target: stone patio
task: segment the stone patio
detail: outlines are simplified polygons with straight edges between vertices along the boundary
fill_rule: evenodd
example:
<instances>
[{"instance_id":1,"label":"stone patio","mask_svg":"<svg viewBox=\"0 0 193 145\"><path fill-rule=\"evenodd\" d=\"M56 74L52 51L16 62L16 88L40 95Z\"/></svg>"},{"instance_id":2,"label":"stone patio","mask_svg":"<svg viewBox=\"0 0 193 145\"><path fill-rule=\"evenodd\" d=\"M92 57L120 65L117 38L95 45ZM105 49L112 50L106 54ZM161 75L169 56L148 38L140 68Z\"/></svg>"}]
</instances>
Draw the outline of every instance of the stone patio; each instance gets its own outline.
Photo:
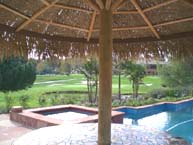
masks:
<instances>
[{"instance_id":1,"label":"stone patio","mask_svg":"<svg viewBox=\"0 0 193 145\"><path fill-rule=\"evenodd\" d=\"M93 123L93 124L86 123L84 124L71 124L48 127L36 130L29 133L23 136L16 141L13 145L97 145L97 124ZM173 138L168 134L166 132L162 132L152 129L147 128L140 126L131 126L120 124L112 124L112 144L110 145L191 145L188 143L180 138Z\"/></svg>"},{"instance_id":2,"label":"stone patio","mask_svg":"<svg viewBox=\"0 0 193 145\"><path fill-rule=\"evenodd\" d=\"M9 115L7 114L1 114L0 117L0 145L11 145L11 143L17 139L17 138L26 133L31 131L33 129L25 127L20 124L13 122L9 120Z\"/></svg>"}]
</instances>

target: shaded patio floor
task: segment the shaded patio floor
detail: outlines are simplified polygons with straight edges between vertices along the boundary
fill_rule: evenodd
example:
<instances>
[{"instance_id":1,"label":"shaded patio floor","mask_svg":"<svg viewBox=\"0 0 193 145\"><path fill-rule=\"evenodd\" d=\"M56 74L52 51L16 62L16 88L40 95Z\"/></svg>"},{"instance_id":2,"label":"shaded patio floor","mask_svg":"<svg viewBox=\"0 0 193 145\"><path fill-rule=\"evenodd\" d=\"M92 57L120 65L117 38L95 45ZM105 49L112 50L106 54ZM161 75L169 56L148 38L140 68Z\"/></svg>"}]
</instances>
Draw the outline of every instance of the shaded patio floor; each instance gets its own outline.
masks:
<instances>
[{"instance_id":1,"label":"shaded patio floor","mask_svg":"<svg viewBox=\"0 0 193 145\"><path fill-rule=\"evenodd\" d=\"M1 114L0 117L0 145L11 145L11 143L17 139L19 137L28 132L32 131L32 129L25 127L20 124L13 122L9 120L9 115L7 114Z\"/></svg>"},{"instance_id":2,"label":"shaded patio floor","mask_svg":"<svg viewBox=\"0 0 193 145\"><path fill-rule=\"evenodd\" d=\"M31 132L23 136L12 145L97 145L97 129L98 124L92 123L84 123L82 124L67 124L50 127L42 128ZM112 142L111 145L191 145L188 143L180 138L173 138L168 134L165 132L161 132L154 129L147 128L140 126L132 126L121 124L112 124L112 139L111 137Z\"/></svg>"}]
</instances>

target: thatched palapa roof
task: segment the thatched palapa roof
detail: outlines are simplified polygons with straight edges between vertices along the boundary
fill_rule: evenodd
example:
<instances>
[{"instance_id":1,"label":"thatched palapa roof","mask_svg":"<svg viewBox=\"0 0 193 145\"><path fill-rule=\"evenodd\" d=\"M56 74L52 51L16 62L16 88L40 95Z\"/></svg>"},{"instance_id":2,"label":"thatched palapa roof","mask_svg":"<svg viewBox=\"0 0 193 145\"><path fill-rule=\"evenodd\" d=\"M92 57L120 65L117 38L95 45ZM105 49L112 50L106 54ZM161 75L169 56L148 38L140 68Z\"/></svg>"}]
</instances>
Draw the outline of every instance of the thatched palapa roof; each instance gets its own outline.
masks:
<instances>
[{"instance_id":1,"label":"thatched palapa roof","mask_svg":"<svg viewBox=\"0 0 193 145\"><path fill-rule=\"evenodd\" d=\"M68 56L83 56L97 52L99 45L98 46L99 28L99 13L95 7L90 7L89 2L93 3L92 0L86 1L88 0L0 0L0 54L6 56L13 55L21 55L25 56L30 53L36 53L39 57ZM180 56L189 54L193 54L193 0L112 0L113 10L113 40L114 44L113 49L114 53L122 57L138 57L142 56L149 57L171 55L176 56Z\"/></svg>"}]
</instances>

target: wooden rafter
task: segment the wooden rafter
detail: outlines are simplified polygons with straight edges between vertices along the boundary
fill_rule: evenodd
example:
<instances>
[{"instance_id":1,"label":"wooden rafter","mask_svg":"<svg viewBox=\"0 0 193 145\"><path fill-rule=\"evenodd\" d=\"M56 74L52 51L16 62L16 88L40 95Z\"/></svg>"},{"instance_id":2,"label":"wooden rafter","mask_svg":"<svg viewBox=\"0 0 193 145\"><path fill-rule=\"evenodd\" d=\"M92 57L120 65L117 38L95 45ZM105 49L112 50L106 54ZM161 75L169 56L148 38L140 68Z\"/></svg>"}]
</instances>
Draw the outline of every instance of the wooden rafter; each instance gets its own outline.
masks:
<instances>
[{"instance_id":1,"label":"wooden rafter","mask_svg":"<svg viewBox=\"0 0 193 145\"><path fill-rule=\"evenodd\" d=\"M81 12L89 13L93 13L93 11L81 8L73 7L74 6L69 6L61 4L54 4L54 7L63 8L64 9L73 10Z\"/></svg>"},{"instance_id":2,"label":"wooden rafter","mask_svg":"<svg viewBox=\"0 0 193 145\"><path fill-rule=\"evenodd\" d=\"M99 6L96 4L98 3L96 3L91 0L85 0L94 10L99 12L100 10Z\"/></svg>"},{"instance_id":3,"label":"wooden rafter","mask_svg":"<svg viewBox=\"0 0 193 145\"><path fill-rule=\"evenodd\" d=\"M16 30L16 32L20 31L22 29L34 20L43 13L54 5L58 0L55 0L55 1L48 5L44 7L38 11L29 19L20 25Z\"/></svg>"},{"instance_id":4,"label":"wooden rafter","mask_svg":"<svg viewBox=\"0 0 193 145\"><path fill-rule=\"evenodd\" d=\"M102 0L96 0L96 3L99 5L100 9L104 9L104 4Z\"/></svg>"},{"instance_id":5,"label":"wooden rafter","mask_svg":"<svg viewBox=\"0 0 193 145\"><path fill-rule=\"evenodd\" d=\"M171 21L165 22L158 24L154 25L154 27L164 26L178 23L184 22L193 21L193 17L188 17L190 18L185 18Z\"/></svg>"},{"instance_id":6,"label":"wooden rafter","mask_svg":"<svg viewBox=\"0 0 193 145\"><path fill-rule=\"evenodd\" d=\"M16 10L13 9L5 5L1 4L0 3L0 7L9 11L23 18L29 20L27 19L31 19L29 17Z\"/></svg>"},{"instance_id":7,"label":"wooden rafter","mask_svg":"<svg viewBox=\"0 0 193 145\"><path fill-rule=\"evenodd\" d=\"M112 11L115 11L120 7L127 1L125 0L115 0L117 1L113 3L111 7Z\"/></svg>"},{"instance_id":8,"label":"wooden rafter","mask_svg":"<svg viewBox=\"0 0 193 145\"><path fill-rule=\"evenodd\" d=\"M111 8L112 0L106 0L105 8L108 10Z\"/></svg>"},{"instance_id":9,"label":"wooden rafter","mask_svg":"<svg viewBox=\"0 0 193 145\"><path fill-rule=\"evenodd\" d=\"M136 8L139 13L147 24L156 37L156 38L160 39L160 37L158 33L153 26L150 21L144 13L139 5L136 0L131 0L131 2Z\"/></svg>"},{"instance_id":10,"label":"wooden rafter","mask_svg":"<svg viewBox=\"0 0 193 145\"><path fill-rule=\"evenodd\" d=\"M126 27L115 27L111 29L114 31L123 31L132 30L136 30L149 29L149 27L147 26L130 26ZM99 29L94 29L93 32L95 32L99 31Z\"/></svg>"},{"instance_id":11,"label":"wooden rafter","mask_svg":"<svg viewBox=\"0 0 193 145\"><path fill-rule=\"evenodd\" d=\"M179 1L180 0L169 0L165 2L163 2L154 6L149 7L142 10L143 12L147 12L152 10L157 9L161 7L166 6L172 3ZM135 10L130 11L132 10L125 11L127 10L121 11L116 11L116 10L112 12L115 14L135 14L139 12Z\"/></svg>"},{"instance_id":12,"label":"wooden rafter","mask_svg":"<svg viewBox=\"0 0 193 145\"><path fill-rule=\"evenodd\" d=\"M96 12L95 10L92 16L91 22L89 27L88 38L87 36L87 41L89 41L94 27L94 23L96 18Z\"/></svg>"},{"instance_id":13,"label":"wooden rafter","mask_svg":"<svg viewBox=\"0 0 193 145\"><path fill-rule=\"evenodd\" d=\"M168 0L168 1L161 3L151 7L144 9L143 12L147 12L161 7L166 6L172 3L174 3L180 0Z\"/></svg>"},{"instance_id":14,"label":"wooden rafter","mask_svg":"<svg viewBox=\"0 0 193 145\"><path fill-rule=\"evenodd\" d=\"M168 35L164 36L164 35L159 39L151 37L146 37L135 39L137 38L116 39L114 39L113 42L116 43L124 43L141 42L146 42L166 40L170 40L174 39L183 38L193 37L193 31L188 31L190 32L185 32L173 34ZM22 30L19 32L16 33L23 35L26 35L39 38L44 38L52 40L65 41L70 42L79 42L94 43L98 43L98 39L90 39L90 41L89 42L83 38L74 38L70 37L56 36L52 36L47 34L43 34L26 30ZM15 28L0 24L0 31L6 31L12 33L16 32L15 31Z\"/></svg>"},{"instance_id":15,"label":"wooden rafter","mask_svg":"<svg viewBox=\"0 0 193 145\"><path fill-rule=\"evenodd\" d=\"M127 14L138 14L138 11L134 10L124 11L126 10L122 11L114 11L113 14L124 14L122 15Z\"/></svg>"},{"instance_id":16,"label":"wooden rafter","mask_svg":"<svg viewBox=\"0 0 193 145\"><path fill-rule=\"evenodd\" d=\"M45 0L41 0L41 2L48 6L50 3Z\"/></svg>"},{"instance_id":17,"label":"wooden rafter","mask_svg":"<svg viewBox=\"0 0 193 145\"><path fill-rule=\"evenodd\" d=\"M34 21L46 24L54 26L61 27L66 29L70 29L84 32L88 32L88 30L83 28L75 27L77 26L72 26L68 25L55 22L44 20L35 19Z\"/></svg>"},{"instance_id":18,"label":"wooden rafter","mask_svg":"<svg viewBox=\"0 0 193 145\"><path fill-rule=\"evenodd\" d=\"M190 18L184 18L176 20L165 22L154 25L152 26L155 27L164 26L173 24L183 22L192 21L193 19L193 17L188 17ZM0 4L0 7L5 9L21 17L26 19L30 19L31 18L27 16L16 10L14 10L14 9L2 4ZM130 26L132 27L115 28L113 28L113 31L117 31L132 30L147 29L149 27L145 26L138 26L134 27ZM74 7L67 6L59 4L55 4L54 6L60 7L62 8L78 10L84 12L86 12L91 13L92 11L84 9L81 9ZM135 14L139 12L136 11L115 11L114 14L133 14L131 13ZM164 4L159 4L159 7L168 4L175 1L172 0L172 1L166 3L165 1ZM158 8L158 6L154 6L150 9L148 8L147 7L148 11L154 9ZM68 27L68 28L70 27L65 25L62 27ZM98 31L97 29L91 30L94 31ZM81 28L77 28L77 30L83 31L79 29ZM90 26L89 28L88 32L90 30ZM41 21L42 23L44 22L42 21ZM86 30L82 30L84 31L86 31ZM146 9L144 10L147 11ZM59 24L62 25L64 24ZM97 12L96 14L98 14Z\"/></svg>"},{"instance_id":19,"label":"wooden rafter","mask_svg":"<svg viewBox=\"0 0 193 145\"><path fill-rule=\"evenodd\" d=\"M153 25L153 27L157 27L162 26L170 25L183 22L193 21L193 17L188 17L190 18L184 18L176 20L165 22ZM120 31L133 30L148 29L150 28L147 26L134 26L136 27L131 26L129 27L121 27L113 28L113 31ZM98 29L94 29L93 31L100 31Z\"/></svg>"},{"instance_id":20,"label":"wooden rafter","mask_svg":"<svg viewBox=\"0 0 193 145\"><path fill-rule=\"evenodd\" d=\"M192 6L193 6L193 1L191 0L184 0L184 1Z\"/></svg>"},{"instance_id":21,"label":"wooden rafter","mask_svg":"<svg viewBox=\"0 0 193 145\"><path fill-rule=\"evenodd\" d=\"M147 29L150 27L146 26L139 26L133 27L135 26L131 26L129 27L122 27L118 28L117 26L117 28L113 28L113 31L120 31L133 30Z\"/></svg>"}]
</instances>

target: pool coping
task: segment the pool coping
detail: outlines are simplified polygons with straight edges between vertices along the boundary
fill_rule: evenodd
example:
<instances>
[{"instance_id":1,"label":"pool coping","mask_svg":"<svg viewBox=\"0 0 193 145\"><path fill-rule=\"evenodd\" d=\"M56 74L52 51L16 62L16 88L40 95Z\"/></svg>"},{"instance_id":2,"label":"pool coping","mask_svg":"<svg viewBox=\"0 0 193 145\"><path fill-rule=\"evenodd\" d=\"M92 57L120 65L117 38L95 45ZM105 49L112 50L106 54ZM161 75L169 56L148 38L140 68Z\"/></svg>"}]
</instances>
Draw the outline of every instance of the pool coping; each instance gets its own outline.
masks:
<instances>
[{"instance_id":1,"label":"pool coping","mask_svg":"<svg viewBox=\"0 0 193 145\"><path fill-rule=\"evenodd\" d=\"M153 106L166 104L171 105L177 105L188 102L193 101L193 98L189 98L191 99L187 99L174 102L168 101L161 102L153 104L146 105L140 106L126 106L114 107L113 110L119 109L127 107L128 108L136 109L140 109L147 108Z\"/></svg>"},{"instance_id":2,"label":"pool coping","mask_svg":"<svg viewBox=\"0 0 193 145\"><path fill-rule=\"evenodd\" d=\"M39 114L37 113L56 110L54 111L61 110L76 110L84 112L85 111L91 113L93 113L94 114L87 117L72 120L70 123L94 123L98 122L98 109L89 107L74 105L58 105L60 106L55 106L39 108L23 110L21 106L15 106L11 109L10 114L10 120L15 121L29 127L35 128L39 128L48 126L59 125L64 124L64 121L57 119L51 118L44 115ZM125 113L112 110L112 123L123 123L123 118L124 114Z\"/></svg>"},{"instance_id":3,"label":"pool coping","mask_svg":"<svg viewBox=\"0 0 193 145\"><path fill-rule=\"evenodd\" d=\"M193 98L189 98L191 99L187 99L174 102L167 101L153 104L141 106L134 107L132 106L122 106L113 108L113 110L118 111L120 111L130 115L136 116L135 120L136 119L139 119L144 117L158 113L160 113L166 111L175 111L180 110L184 108L189 106L193 106ZM137 116L140 115L141 115L141 117Z\"/></svg>"}]
</instances>

